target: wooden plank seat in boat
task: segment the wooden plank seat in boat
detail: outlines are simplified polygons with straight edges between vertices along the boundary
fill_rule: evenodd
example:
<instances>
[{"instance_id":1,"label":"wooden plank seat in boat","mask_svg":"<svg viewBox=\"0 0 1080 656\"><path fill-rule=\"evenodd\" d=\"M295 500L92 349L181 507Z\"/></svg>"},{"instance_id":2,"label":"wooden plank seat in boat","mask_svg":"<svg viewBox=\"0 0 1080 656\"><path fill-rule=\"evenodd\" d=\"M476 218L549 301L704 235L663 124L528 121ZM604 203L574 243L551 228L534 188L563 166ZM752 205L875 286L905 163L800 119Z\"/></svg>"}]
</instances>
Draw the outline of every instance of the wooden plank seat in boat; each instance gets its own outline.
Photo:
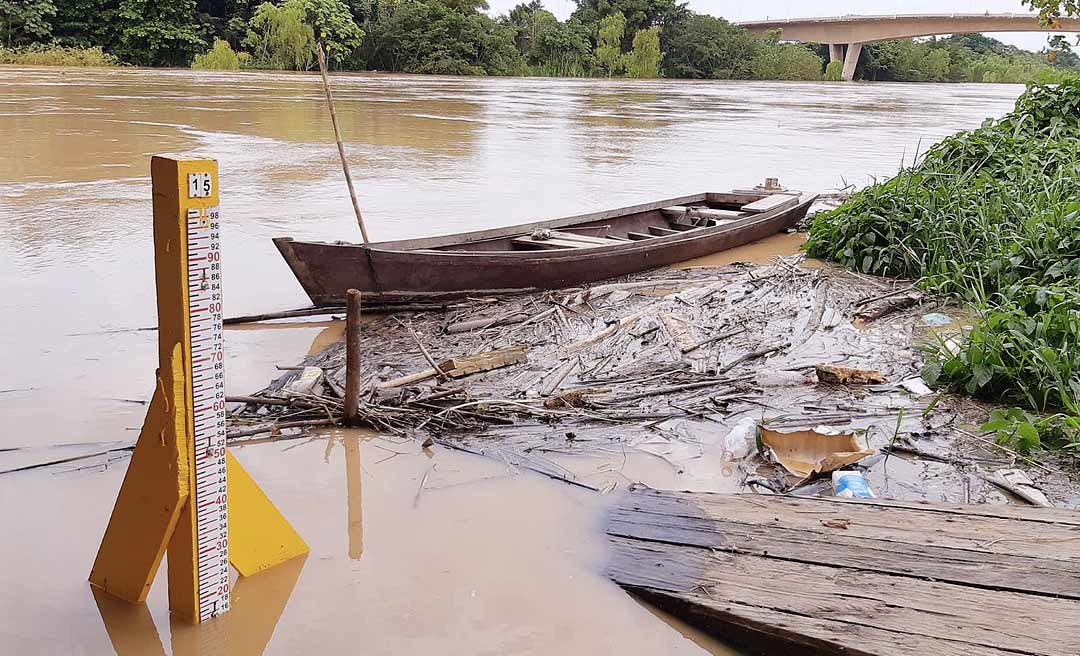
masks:
<instances>
[{"instance_id":1,"label":"wooden plank seat in boat","mask_svg":"<svg viewBox=\"0 0 1080 656\"><path fill-rule=\"evenodd\" d=\"M653 235L660 236L667 236L680 233L680 230L673 229L654 226L649 226L649 230Z\"/></svg>"},{"instance_id":2,"label":"wooden plank seat in boat","mask_svg":"<svg viewBox=\"0 0 1080 656\"><path fill-rule=\"evenodd\" d=\"M512 239L512 243L517 246L534 249L566 249L599 247L622 243L621 240L589 236L554 230L546 230L544 239L535 239L531 234Z\"/></svg>"},{"instance_id":3,"label":"wooden plank seat in boat","mask_svg":"<svg viewBox=\"0 0 1080 656\"><path fill-rule=\"evenodd\" d=\"M637 241L652 239L655 236L636 232L628 232L627 236L630 240Z\"/></svg>"},{"instance_id":4,"label":"wooden plank seat in boat","mask_svg":"<svg viewBox=\"0 0 1080 656\"><path fill-rule=\"evenodd\" d=\"M719 220L728 220L743 217L744 213L740 211L708 208L702 207L673 206L660 209L662 213L669 218L678 218L689 215L691 217L702 217Z\"/></svg>"},{"instance_id":5,"label":"wooden plank seat in boat","mask_svg":"<svg viewBox=\"0 0 1080 656\"><path fill-rule=\"evenodd\" d=\"M741 208L744 212L761 213L782 207L796 204L799 198L797 195L781 194L772 194L751 203L743 205Z\"/></svg>"}]
</instances>

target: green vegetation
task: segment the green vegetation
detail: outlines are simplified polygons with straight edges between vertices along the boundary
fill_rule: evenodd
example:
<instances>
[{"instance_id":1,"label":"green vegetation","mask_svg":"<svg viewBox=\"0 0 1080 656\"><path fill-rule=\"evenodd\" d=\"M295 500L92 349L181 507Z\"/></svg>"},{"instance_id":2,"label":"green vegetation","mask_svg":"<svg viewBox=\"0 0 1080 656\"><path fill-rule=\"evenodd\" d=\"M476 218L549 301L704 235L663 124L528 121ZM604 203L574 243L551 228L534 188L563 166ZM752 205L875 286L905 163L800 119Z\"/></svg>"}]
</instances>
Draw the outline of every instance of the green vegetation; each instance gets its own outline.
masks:
<instances>
[{"instance_id":1,"label":"green vegetation","mask_svg":"<svg viewBox=\"0 0 1080 656\"><path fill-rule=\"evenodd\" d=\"M598 32L596 46L596 60L601 70L609 76L616 75L622 71L624 63L621 47L626 24L626 20L620 11L600 19L598 26Z\"/></svg>"},{"instance_id":2,"label":"green vegetation","mask_svg":"<svg viewBox=\"0 0 1080 656\"><path fill-rule=\"evenodd\" d=\"M920 161L889 180L860 191L835 210L814 217L806 250L813 256L835 260L858 271L878 275L918 278L920 287L949 295L975 306L980 318L962 344L942 339L923 373L927 380L998 402L1016 403L1034 411L1059 411L1063 414L1027 423L1039 430L1037 438L1017 420L997 433L1023 450L1038 445L1076 448L1080 411L1080 82L1072 81L1055 86L1033 84L1019 99L1013 112L998 120L988 120L978 129L951 136L931 148Z\"/></svg>"},{"instance_id":3,"label":"green vegetation","mask_svg":"<svg viewBox=\"0 0 1080 656\"><path fill-rule=\"evenodd\" d=\"M629 77L636 78L656 78L660 76L660 70L662 54L660 50L660 27L652 27L640 30L633 36L632 49L625 57L625 69Z\"/></svg>"},{"instance_id":4,"label":"green vegetation","mask_svg":"<svg viewBox=\"0 0 1080 656\"><path fill-rule=\"evenodd\" d=\"M865 46L856 71L856 78L870 80L912 82L968 82L1023 83L1035 80L1049 81L1080 77L1080 62L1071 50L1049 51L1038 53L1027 52L980 34L963 34L920 42L900 40L869 44Z\"/></svg>"},{"instance_id":5,"label":"green vegetation","mask_svg":"<svg viewBox=\"0 0 1080 656\"><path fill-rule=\"evenodd\" d=\"M314 28L307 22L305 9L296 1L277 5L267 2L260 4L251 18L249 31L243 42L244 46L250 48L253 64L259 68L285 70L303 70L309 68L315 59L316 50Z\"/></svg>"},{"instance_id":6,"label":"green vegetation","mask_svg":"<svg viewBox=\"0 0 1080 656\"><path fill-rule=\"evenodd\" d=\"M99 47L87 48L72 48L60 46L35 44L21 48L10 48L0 47L0 65L7 64L33 66L99 67L117 66L118 61L114 56L106 54Z\"/></svg>"},{"instance_id":7,"label":"green vegetation","mask_svg":"<svg viewBox=\"0 0 1080 656\"><path fill-rule=\"evenodd\" d=\"M824 78L825 81L842 81L843 63L838 60L829 62L826 66Z\"/></svg>"},{"instance_id":8,"label":"green vegetation","mask_svg":"<svg viewBox=\"0 0 1080 656\"><path fill-rule=\"evenodd\" d=\"M238 70L241 66L241 62L240 58L227 42L219 39L215 40L214 47L210 52L196 56L192 64L192 68L198 70Z\"/></svg>"},{"instance_id":9,"label":"green vegetation","mask_svg":"<svg viewBox=\"0 0 1080 656\"><path fill-rule=\"evenodd\" d=\"M52 35L52 21L58 11L53 0L0 0L0 44L8 48L46 40Z\"/></svg>"},{"instance_id":10,"label":"green vegetation","mask_svg":"<svg viewBox=\"0 0 1080 656\"><path fill-rule=\"evenodd\" d=\"M123 63L147 66L233 66L232 58L219 42L226 42L242 67L305 71L314 67L316 42L322 43L332 68L439 74L724 79L838 80L843 69L839 62L825 66L827 47L783 42L780 31L760 38L723 19L691 12L680 0L575 0L576 10L563 22L536 0L516 5L508 14L493 18L486 13L486 0L137 0L0 0L0 46L18 52L27 47L97 48ZM892 81L1060 82L1080 74L1080 58L1064 47L1032 54L979 35L959 35L944 39L867 44L856 69L856 79ZM1052 0L1031 0L1032 4L1052 4ZM93 61L92 51L82 58Z\"/></svg>"},{"instance_id":11,"label":"green vegetation","mask_svg":"<svg viewBox=\"0 0 1080 656\"><path fill-rule=\"evenodd\" d=\"M801 44L781 43L769 38L757 51L751 61L750 68L755 79L800 80L821 80L823 60L807 47Z\"/></svg>"}]
</instances>

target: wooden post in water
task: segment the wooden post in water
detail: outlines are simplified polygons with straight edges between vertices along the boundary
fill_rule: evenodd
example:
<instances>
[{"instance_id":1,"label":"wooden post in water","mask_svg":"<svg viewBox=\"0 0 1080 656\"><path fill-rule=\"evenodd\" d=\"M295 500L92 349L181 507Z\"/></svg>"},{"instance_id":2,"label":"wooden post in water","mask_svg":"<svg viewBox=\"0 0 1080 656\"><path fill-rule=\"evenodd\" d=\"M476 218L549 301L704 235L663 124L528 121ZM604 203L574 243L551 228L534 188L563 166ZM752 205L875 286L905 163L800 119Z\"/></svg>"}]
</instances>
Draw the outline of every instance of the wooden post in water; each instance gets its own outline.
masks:
<instances>
[{"instance_id":1,"label":"wooden post in water","mask_svg":"<svg viewBox=\"0 0 1080 656\"><path fill-rule=\"evenodd\" d=\"M344 406L346 425L355 427L358 423L358 410L361 382L360 340L361 334L361 292L355 289L349 289L347 293L346 338L346 376Z\"/></svg>"},{"instance_id":2,"label":"wooden post in water","mask_svg":"<svg viewBox=\"0 0 1080 656\"><path fill-rule=\"evenodd\" d=\"M328 76L326 58L321 41L316 40L316 45L318 62L324 86L324 90L328 105L337 145L352 204L364 243L369 243L369 239L355 192L350 170L344 148L340 130L338 125L332 92Z\"/></svg>"}]
</instances>

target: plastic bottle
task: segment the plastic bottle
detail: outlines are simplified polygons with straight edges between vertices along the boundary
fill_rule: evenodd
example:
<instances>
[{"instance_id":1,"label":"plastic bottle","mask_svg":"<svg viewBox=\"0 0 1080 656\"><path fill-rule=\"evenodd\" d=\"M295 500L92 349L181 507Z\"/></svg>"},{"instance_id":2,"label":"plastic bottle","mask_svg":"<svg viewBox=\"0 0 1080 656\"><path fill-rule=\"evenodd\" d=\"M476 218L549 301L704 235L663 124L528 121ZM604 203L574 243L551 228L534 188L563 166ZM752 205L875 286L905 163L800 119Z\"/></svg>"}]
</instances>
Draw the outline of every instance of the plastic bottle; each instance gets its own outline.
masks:
<instances>
[{"instance_id":1,"label":"plastic bottle","mask_svg":"<svg viewBox=\"0 0 1080 656\"><path fill-rule=\"evenodd\" d=\"M832 479L834 491L834 496L840 497L866 499L872 499L877 498L862 473L858 471L848 470L832 472Z\"/></svg>"}]
</instances>

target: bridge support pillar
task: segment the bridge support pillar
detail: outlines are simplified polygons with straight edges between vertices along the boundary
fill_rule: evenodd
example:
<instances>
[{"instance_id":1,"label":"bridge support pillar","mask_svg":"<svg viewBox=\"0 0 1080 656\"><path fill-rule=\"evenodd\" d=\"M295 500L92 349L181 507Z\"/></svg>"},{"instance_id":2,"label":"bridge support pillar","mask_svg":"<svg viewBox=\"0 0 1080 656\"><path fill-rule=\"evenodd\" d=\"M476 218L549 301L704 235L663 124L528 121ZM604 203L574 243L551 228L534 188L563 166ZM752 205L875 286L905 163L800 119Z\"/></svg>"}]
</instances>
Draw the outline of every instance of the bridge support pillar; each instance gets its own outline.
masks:
<instances>
[{"instance_id":1,"label":"bridge support pillar","mask_svg":"<svg viewBox=\"0 0 1080 656\"><path fill-rule=\"evenodd\" d=\"M851 81L853 80L856 67L863 45L862 43L850 43L847 46L844 58L844 64L842 76L844 81Z\"/></svg>"},{"instance_id":2,"label":"bridge support pillar","mask_svg":"<svg viewBox=\"0 0 1080 656\"><path fill-rule=\"evenodd\" d=\"M844 57L844 48L843 44L828 44L830 57L830 62L837 61L842 61Z\"/></svg>"}]
</instances>

